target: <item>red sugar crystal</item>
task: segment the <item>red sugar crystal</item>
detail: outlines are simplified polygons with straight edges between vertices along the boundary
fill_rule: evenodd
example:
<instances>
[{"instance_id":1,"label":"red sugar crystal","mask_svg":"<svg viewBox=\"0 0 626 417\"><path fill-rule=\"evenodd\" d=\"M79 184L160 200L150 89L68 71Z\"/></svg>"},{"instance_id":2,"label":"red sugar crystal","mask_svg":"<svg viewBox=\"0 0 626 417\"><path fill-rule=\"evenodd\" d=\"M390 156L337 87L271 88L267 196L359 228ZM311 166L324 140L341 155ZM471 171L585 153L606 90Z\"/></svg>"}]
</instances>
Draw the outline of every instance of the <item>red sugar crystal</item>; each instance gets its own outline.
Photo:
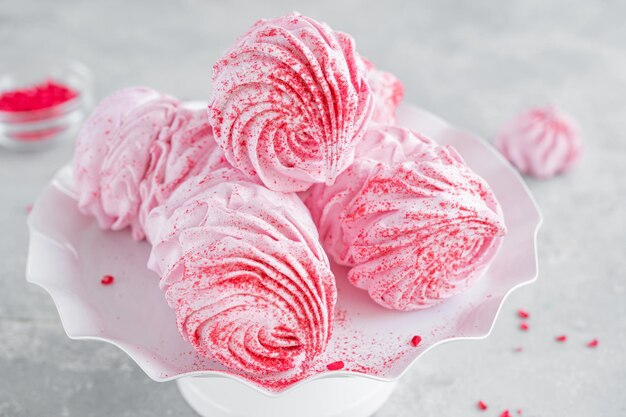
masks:
<instances>
[{"instance_id":1,"label":"red sugar crystal","mask_svg":"<svg viewBox=\"0 0 626 417\"><path fill-rule=\"evenodd\" d=\"M518 316L523 319L528 319L529 317L530 316L528 312L522 309L519 309L518 312Z\"/></svg>"},{"instance_id":2,"label":"red sugar crystal","mask_svg":"<svg viewBox=\"0 0 626 417\"><path fill-rule=\"evenodd\" d=\"M593 339L587 343L587 347L594 348L596 348L597 347L599 343L598 339Z\"/></svg>"},{"instance_id":3,"label":"red sugar crystal","mask_svg":"<svg viewBox=\"0 0 626 417\"><path fill-rule=\"evenodd\" d=\"M327 365L327 369L332 371L339 370L344 368L344 362L342 361L337 361Z\"/></svg>"},{"instance_id":4,"label":"red sugar crystal","mask_svg":"<svg viewBox=\"0 0 626 417\"><path fill-rule=\"evenodd\" d=\"M478 401L477 406L480 410L487 410L488 407L487 407L486 403L482 401Z\"/></svg>"},{"instance_id":5,"label":"red sugar crystal","mask_svg":"<svg viewBox=\"0 0 626 417\"><path fill-rule=\"evenodd\" d=\"M504 410L500 415L500 417L511 417L509 410Z\"/></svg>"},{"instance_id":6,"label":"red sugar crystal","mask_svg":"<svg viewBox=\"0 0 626 417\"><path fill-rule=\"evenodd\" d=\"M111 275L104 275L101 279L101 284L106 285L111 285L114 281L114 277Z\"/></svg>"},{"instance_id":7,"label":"red sugar crystal","mask_svg":"<svg viewBox=\"0 0 626 417\"><path fill-rule=\"evenodd\" d=\"M556 337L555 340L559 342L565 342L567 340L567 336L565 335L560 335Z\"/></svg>"},{"instance_id":8,"label":"red sugar crystal","mask_svg":"<svg viewBox=\"0 0 626 417\"><path fill-rule=\"evenodd\" d=\"M0 110L8 112L20 112L46 109L66 102L76 97L79 93L67 86L51 80L47 80L40 84L25 88L7 91L0 94Z\"/></svg>"},{"instance_id":9,"label":"red sugar crystal","mask_svg":"<svg viewBox=\"0 0 626 417\"><path fill-rule=\"evenodd\" d=\"M522 322L519 327L521 331L527 331L529 329L529 325L525 322Z\"/></svg>"},{"instance_id":10,"label":"red sugar crystal","mask_svg":"<svg viewBox=\"0 0 626 417\"><path fill-rule=\"evenodd\" d=\"M416 347L421 343L422 339L420 336L416 335L414 336L413 336L410 342L413 347Z\"/></svg>"}]
</instances>

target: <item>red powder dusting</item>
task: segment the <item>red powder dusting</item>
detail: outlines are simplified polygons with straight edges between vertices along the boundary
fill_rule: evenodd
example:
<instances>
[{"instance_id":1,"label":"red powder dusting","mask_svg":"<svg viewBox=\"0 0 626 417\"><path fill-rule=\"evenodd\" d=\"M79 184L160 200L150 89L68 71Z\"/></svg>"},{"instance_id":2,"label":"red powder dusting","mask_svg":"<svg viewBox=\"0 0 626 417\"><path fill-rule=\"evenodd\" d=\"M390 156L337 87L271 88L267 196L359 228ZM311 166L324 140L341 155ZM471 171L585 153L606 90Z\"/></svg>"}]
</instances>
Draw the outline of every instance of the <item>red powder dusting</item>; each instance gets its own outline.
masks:
<instances>
[{"instance_id":1,"label":"red powder dusting","mask_svg":"<svg viewBox=\"0 0 626 417\"><path fill-rule=\"evenodd\" d=\"M508 410L504 410L500 415L500 417L511 417L510 412Z\"/></svg>"},{"instance_id":2,"label":"red powder dusting","mask_svg":"<svg viewBox=\"0 0 626 417\"><path fill-rule=\"evenodd\" d=\"M337 361L327 365L327 369L332 371L339 370L344 368L344 362L342 361Z\"/></svg>"},{"instance_id":3,"label":"red powder dusting","mask_svg":"<svg viewBox=\"0 0 626 417\"><path fill-rule=\"evenodd\" d=\"M411 342L410 342L413 347L416 347L421 343L422 339L420 336L416 335L412 337Z\"/></svg>"},{"instance_id":4,"label":"red powder dusting","mask_svg":"<svg viewBox=\"0 0 626 417\"><path fill-rule=\"evenodd\" d=\"M8 112L21 112L45 109L64 103L76 97L78 93L69 87L49 79L40 84L25 88L7 91L0 95L0 110Z\"/></svg>"},{"instance_id":5,"label":"red powder dusting","mask_svg":"<svg viewBox=\"0 0 626 417\"><path fill-rule=\"evenodd\" d=\"M528 319L530 316L528 312L522 309L519 309L518 312L518 316L523 319Z\"/></svg>"},{"instance_id":6,"label":"red powder dusting","mask_svg":"<svg viewBox=\"0 0 626 417\"><path fill-rule=\"evenodd\" d=\"M599 343L598 339L593 339L587 343L587 347L594 348L596 348L597 347Z\"/></svg>"},{"instance_id":7,"label":"red powder dusting","mask_svg":"<svg viewBox=\"0 0 626 417\"><path fill-rule=\"evenodd\" d=\"M101 284L106 285L111 285L114 281L114 277L111 275L104 275L101 279Z\"/></svg>"},{"instance_id":8,"label":"red powder dusting","mask_svg":"<svg viewBox=\"0 0 626 417\"><path fill-rule=\"evenodd\" d=\"M488 407L487 407L486 403L482 401L478 401L477 406L480 410L487 410Z\"/></svg>"},{"instance_id":9,"label":"red powder dusting","mask_svg":"<svg viewBox=\"0 0 626 417\"><path fill-rule=\"evenodd\" d=\"M565 335L560 335L556 337L555 340L559 342L565 342L567 340L567 336Z\"/></svg>"},{"instance_id":10,"label":"red powder dusting","mask_svg":"<svg viewBox=\"0 0 626 417\"><path fill-rule=\"evenodd\" d=\"M529 327L528 323L524 322L522 322L519 327L521 331L526 331L530 328Z\"/></svg>"}]
</instances>

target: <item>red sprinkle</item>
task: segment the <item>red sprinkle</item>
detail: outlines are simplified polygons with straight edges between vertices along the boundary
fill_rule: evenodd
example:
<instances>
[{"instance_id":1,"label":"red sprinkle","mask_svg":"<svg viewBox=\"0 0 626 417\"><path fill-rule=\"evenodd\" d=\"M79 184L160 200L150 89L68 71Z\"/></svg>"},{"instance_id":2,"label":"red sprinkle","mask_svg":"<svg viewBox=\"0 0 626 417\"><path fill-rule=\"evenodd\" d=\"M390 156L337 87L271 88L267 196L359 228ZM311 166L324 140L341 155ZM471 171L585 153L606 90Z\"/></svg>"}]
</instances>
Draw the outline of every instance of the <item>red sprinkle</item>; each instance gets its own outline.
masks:
<instances>
[{"instance_id":1,"label":"red sprinkle","mask_svg":"<svg viewBox=\"0 0 626 417\"><path fill-rule=\"evenodd\" d=\"M500 415L500 417L511 417L509 410L504 410Z\"/></svg>"},{"instance_id":2,"label":"red sprinkle","mask_svg":"<svg viewBox=\"0 0 626 417\"><path fill-rule=\"evenodd\" d=\"M598 339L593 339L587 343L587 347L594 348L596 348L599 344L599 343Z\"/></svg>"},{"instance_id":3,"label":"red sprinkle","mask_svg":"<svg viewBox=\"0 0 626 417\"><path fill-rule=\"evenodd\" d=\"M414 335L416 336L413 336L410 342L413 347L416 347L421 343L422 339L419 335Z\"/></svg>"},{"instance_id":4,"label":"red sprinkle","mask_svg":"<svg viewBox=\"0 0 626 417\"><path fill-rule=\"evenodd\" d=\"M518 316L523 319L528 319L530 316L528 312L522 309L519 309L518 312Z\"/></svg>"},{"instance_id":5,"label":"red sprinkle","mask_svg":"<svg viewBox=\"0 0 626 417\"><path fill-rule=\"evenodd\" d=\"M529 327L528 323L524 322L522 322L519 327L521 331L526 331L530 328Z\"/></svg>"},{"instance_id":6,"label":"red sprinkle","mask_svg":"<svg viewBox=\"0 0 626 417\"><path fill-rule=\"evenodd\" d=\"M327 365L327 369L333 371L339 370L344 368L344 362L342 361L337 361Z\"/></svg>"},{"instance_id":7,"label":"red sprinkle","mask_svg":"<svg viewBox=\"0 0 626 417\"><path fill-rule=\"evenodd\" d=\"M556 341L561 342L565 342L567 340L567 336L565 335L560 335L555 338Z\"/></svg>"},{"instance_id":8,"label":"red sprinkle","mask_svg":"<svg viewBox=\"0 0 626 417\"><path fill-rule=\"evenodd\" d=\"M109 285L113 284L114 280L114 277L111 275L104 275L101 279L101 284L105 285Z\"/></svg>"},{"instance_id":9,"label":"red sprinkle","mask_svg":"<svg viewBox=\"0 0 626 417\"><path fill-rule=\"evenodd\" d=\"M522 410L520 409L518 409L517 412L518 415L521 415L522 414Z\"/></svg>"},{"instance_id":10,"label":"red sprinkle","mask_svg":"<svg viewBox=\"0 0 626 417\"><path fill-rule=\"evenodd\" d=\"M77 92L69 87L49 79L40 84L25 88L7 91L3 92L0 96L0 110L7 112L21 112L45 109L64 103L78 96Z\"/></svg>"},{"instance_id":11,"label":"red sprinkle","mask_svg":"<svg viewBox=\"0 0 626 417\"><path fill-rule=\"evenodd\" d=\"M488 407L487 407L486 403L482 401L478 401L477 406L480 410L487 410Z\"/></svg>"},{"instance_id":12,"label":"red sprinkle","mask_svg":"<svg viewBox=\"0 0 626 417\"><path fill-rule=\"evenodd\" d=\"M517 347L513 349L514 352L519 353L523 351L525 349L521 346Z\"/></svg>"},{"instance_id":13,"label":"red sprinkle","mask_svg":"<svg viewBox=\"0 0 626 417\"><path fill-rule=\"evenodd\" d=\"M31 212L33 207L32 204L28 204L25 208L26 213L30 214Z\"/></svg>"}]
</instances>

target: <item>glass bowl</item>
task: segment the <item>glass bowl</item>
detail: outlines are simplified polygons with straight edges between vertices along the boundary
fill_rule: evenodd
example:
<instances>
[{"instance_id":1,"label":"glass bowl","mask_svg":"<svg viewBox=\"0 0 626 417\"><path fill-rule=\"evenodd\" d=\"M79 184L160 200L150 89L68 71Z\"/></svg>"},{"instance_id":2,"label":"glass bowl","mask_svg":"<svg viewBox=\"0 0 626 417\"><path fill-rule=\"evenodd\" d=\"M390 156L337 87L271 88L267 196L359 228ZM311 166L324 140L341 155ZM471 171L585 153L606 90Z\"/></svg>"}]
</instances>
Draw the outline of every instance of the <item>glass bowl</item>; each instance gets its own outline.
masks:
<instances>
[{"instance_id":1,"label":"glass bowl","mask_svg":"<svg viewBox=\"0 0 626 417\"><path fill-rule=\"evenodd\" d=\"M0 95L7 92L32 87L49 81L53 81L73 89L77 93L75 97L61 103L48 107L35 110L17 111L0 110L0 145L10 149L23 150L33 150L47 147L60 140L73 137L81 122L93 104L93 77L91 71L84 65L76 61L60 60L56 61L29 59L27 64L23 62L10 65L0 65Z\"/></svg>"}]
</instances>

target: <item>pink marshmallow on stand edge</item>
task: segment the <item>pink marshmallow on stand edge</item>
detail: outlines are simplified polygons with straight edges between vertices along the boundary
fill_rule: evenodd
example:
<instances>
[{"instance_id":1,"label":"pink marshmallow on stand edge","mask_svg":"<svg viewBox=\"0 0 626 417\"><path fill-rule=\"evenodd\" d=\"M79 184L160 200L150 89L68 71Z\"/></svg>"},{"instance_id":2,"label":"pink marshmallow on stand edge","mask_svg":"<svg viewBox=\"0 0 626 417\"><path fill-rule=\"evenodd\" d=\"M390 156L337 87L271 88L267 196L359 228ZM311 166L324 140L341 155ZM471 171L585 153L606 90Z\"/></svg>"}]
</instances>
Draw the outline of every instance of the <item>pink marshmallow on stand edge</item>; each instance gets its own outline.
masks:
<instances>
[{"instance_id":1,"label":"pink marshmallow on stand edge","mask_svg":"<svg viewBox=\"0 0 626 417\"><path fill-rule=\"evenodd\" d=\"M521 173L541 179L548 179L560 174L566 173L578 163L582 155L582 141L579 126L573 118L554 107L531 109L523 113L503 128L496 138L494 145Z\"/></svg>"},{"instance_id":2,"label":"pink marshmallow on stand edge","mask_svg":"<svg viewBox=\"0 0 626 417\"><path fill-rule=\"evenodd\" d=\"M135 87L121 90L114 93L102 100L83 125L77 137L74 158L74 172L79 208L83 213L93 215L102 229L119 230L131 226L133 235L137 240L145 237L139 221L139 207L141 203L141 183L145 178L150 161L151 150L159 135L174 121L180 105L178 100L148 88Z\"/></svg>"},{"instance_id":3,"label":"pink marshmallow on stand edge","mask_svg":"<svg viewBox=\"0 0 626 417\"><path fill-rule=\"evenodd\" d=\"M318 240L317 231L306 208L295 194L278 193L250 180L235 168L223 168L203 177L193 178L179 187L167 203L153 210L148 218L146 234L153 236L153 247L148 266L162 277L160 284L171 307L175 309L179 328L184 337L203 355L215 358L232 370L258 376L293 375L304 370L326 349L331 333L336 294L335 282L326 256Z\"/></svg>"},{"instance_id":4,"label":"pink marshmallow on stand edge","mask_svg":"<svg viewBox=\"0 0 626 417\"><path fill-rule=\"evenodd\" d=\"M452 147L438 145L429 139L400 127L376 125L369 130L357 148L355 162L330 186L316 185L301 195L316 222L324 249L337 263L352 267L347 276L354 285L367 291L373 300L384 307L399 310L413 310L427 308L463 291L482 274L496 254L506 230L502 213L493 193L483 179L471 171Z\"/></svg>"}]
</instances>

